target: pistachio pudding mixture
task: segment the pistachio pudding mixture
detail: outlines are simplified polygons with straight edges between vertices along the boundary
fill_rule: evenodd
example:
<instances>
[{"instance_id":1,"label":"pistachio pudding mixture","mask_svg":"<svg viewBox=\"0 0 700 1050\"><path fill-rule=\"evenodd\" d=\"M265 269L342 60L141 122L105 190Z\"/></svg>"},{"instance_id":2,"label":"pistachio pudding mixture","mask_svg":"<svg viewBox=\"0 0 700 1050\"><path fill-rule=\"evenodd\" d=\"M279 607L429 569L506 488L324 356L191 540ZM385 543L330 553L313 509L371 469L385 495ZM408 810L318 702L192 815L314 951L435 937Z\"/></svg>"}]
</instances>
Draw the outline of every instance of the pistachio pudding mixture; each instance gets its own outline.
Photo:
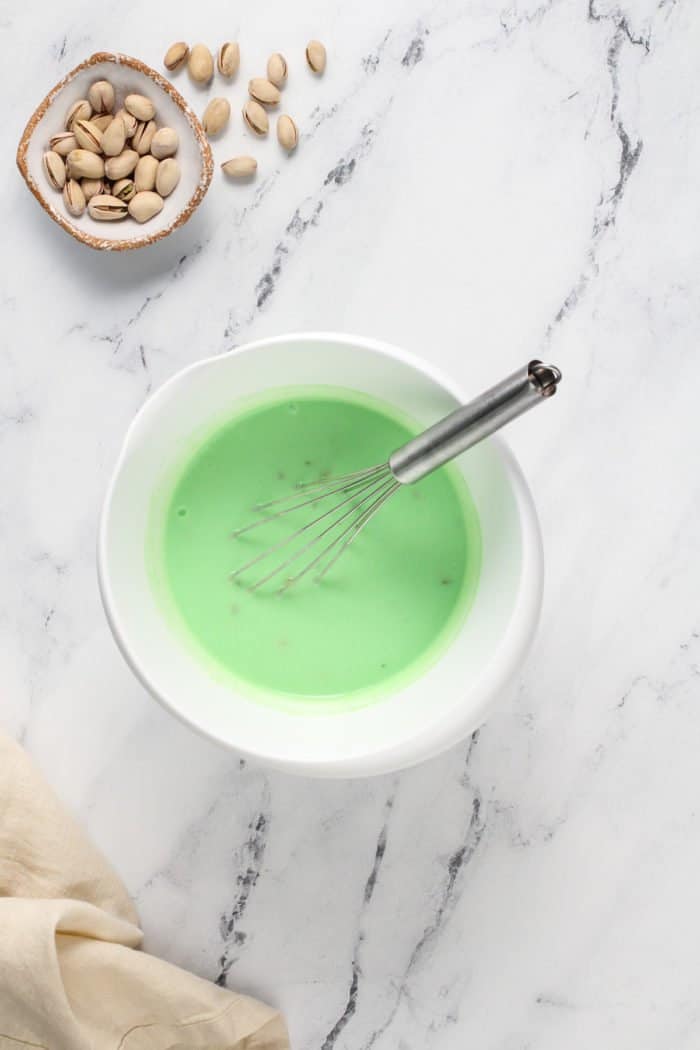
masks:
<instances>
[{"instance_id":1,"label":"pistachio pudding mixture","mask_svg":"<svg viewBox=\"0 0 700 1050\"><path fill-rule=\"evenodd\" d=\"M156 592L176 625L216 675L267 702L362 703L416 676L438 656L465 618L479 579L481 544L478 518L466 484L454 468L442 469L415 485L400 488L320 583L310 574L280 594L283 575L252 594L246 588L256 573L241 582L231 580L230 572L326 508L308 507L234 539L232 531L260 516L255 504L289 494L296 484L345 473L386 460L389 453L421 429L396 416L388 406L347 391L321 387L286 389L239 410L192 450L167 492L155 501L147 553Z\"/></svg>"}]
</instances>

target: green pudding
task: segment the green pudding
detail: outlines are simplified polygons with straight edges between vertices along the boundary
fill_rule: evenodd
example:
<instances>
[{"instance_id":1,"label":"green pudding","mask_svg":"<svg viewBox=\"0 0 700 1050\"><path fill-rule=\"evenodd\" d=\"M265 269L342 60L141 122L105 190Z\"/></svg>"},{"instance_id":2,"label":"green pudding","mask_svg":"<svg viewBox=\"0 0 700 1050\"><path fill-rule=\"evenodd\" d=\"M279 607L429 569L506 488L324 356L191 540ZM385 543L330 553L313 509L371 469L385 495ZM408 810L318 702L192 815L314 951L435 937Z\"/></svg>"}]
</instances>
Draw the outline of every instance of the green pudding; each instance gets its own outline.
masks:
<instances>
[{"instance_id":1,"label":"green pudding","mask_svg":"<svg viewBox=\"0 0 700 1050\"><path fill-rule=\"evenodd\" d=\"M152 584L171 622L216 676L266 703L317 705L320 709L365 703L421 673L441 653L465 618L478 583L482 550L478 517L464 480L454 468L442 469L417 484L400 487L322 580L309 573L289 590L279 591L294 566L252 594L246 587L275 564L264 562L236 581L230 572L329 507L329 502L295 512L236 538L232 531L260 517L255 504L287 495L298 485L385 461L391 451L422 429L399 417L390 407L346 390L301 387L282 390L243 406L200 441L181 462L173 480L154 502L147 554Z\"/></svg>"}]
</instances>

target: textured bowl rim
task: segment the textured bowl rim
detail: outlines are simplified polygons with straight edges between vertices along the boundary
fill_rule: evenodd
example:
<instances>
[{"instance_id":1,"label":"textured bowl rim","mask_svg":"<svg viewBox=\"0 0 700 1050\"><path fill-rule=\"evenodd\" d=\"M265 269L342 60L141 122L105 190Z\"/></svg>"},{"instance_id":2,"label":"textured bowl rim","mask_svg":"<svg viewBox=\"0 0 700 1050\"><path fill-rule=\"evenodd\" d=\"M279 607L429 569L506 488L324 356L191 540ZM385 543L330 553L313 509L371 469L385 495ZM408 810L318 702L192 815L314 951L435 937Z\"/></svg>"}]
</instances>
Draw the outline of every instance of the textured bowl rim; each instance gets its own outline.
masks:
<instances>
[{"instance_id":1,"label":"textured bowl rim","mask_svg":"<svg viewBox=\"0 0 700 1050\"><path fill-rule=\"evenodd\" d=\"M211 149L200 121L189 105L172 84L163 76L140 60L120 53L110 52L96 52L65 75L48 93L31 116L21 136L16 155L17 165L27 186L47 214L75 239L97 250L122 251L141 247L154 243L188 221L208 190L213 174L213 158ZM196 189L189 201L170 224L156 232L119 240L107 241L74 226L67 217L61 215L49 208L47 201L40 188L30 176L27 160L27 155L29 144L39 122L53 103L59 92L84 70L103 63L111 63L127 66L148 77L172 99L185 116L197 141L201 159L201 176Z\"/></svg>"}]
</instances>

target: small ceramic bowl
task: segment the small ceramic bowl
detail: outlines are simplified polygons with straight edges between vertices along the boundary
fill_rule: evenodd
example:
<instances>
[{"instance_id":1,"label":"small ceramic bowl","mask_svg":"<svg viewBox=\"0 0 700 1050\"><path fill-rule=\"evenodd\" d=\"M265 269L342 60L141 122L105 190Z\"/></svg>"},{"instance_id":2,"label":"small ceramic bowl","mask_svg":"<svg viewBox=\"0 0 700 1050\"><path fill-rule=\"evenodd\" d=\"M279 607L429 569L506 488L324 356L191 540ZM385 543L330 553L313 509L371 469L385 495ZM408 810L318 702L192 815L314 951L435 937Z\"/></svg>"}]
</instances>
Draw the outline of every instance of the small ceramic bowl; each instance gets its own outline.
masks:
<instances>
[{"instance_id":1,"label":"small ceramic bowl","mask_svg":"<svg viewBox=\"0 0 700 1050\"><path fill-rule=\"evenodd\" d=\"M23 133L17 152L17 163L29 189L50 217L77 240L96 249L119 251L148 245L166 236L189 219L207 191L214 171L212 153L199 119L168 80L139 60L120 54L100 52L93 55L67 74L47 95L31 117ZM121 108L125 96L131 92L150 96L156 107L156 120L159 126L169 126L176 130L180 139L177 157L181 170L181 179L175 190L166 198L162 211L143 226L130 218L113 223L96 221L86 212L78 219L67 212L61 195L48 184L42 166L42 157L53 135L65 130L65 115L71 105L80 98L85 98L90 84L99 79L109 80L115 88L117 98L116 109Z\"/></svg>"},{"instance_id":2,"label":"small ceramic bowl","mask_svg":"<svg viewBox=\"0 0 700 1050\"><path fill-rule=\"evenodd\" d=\"M422 675L363 707L336 711L290 710L257 701L214 677L163 614L153 590L145 549L152 499L185 452L212 422L235 410L236 402L272 388L325 384L348 388L391 404L421 424L430 425L480 390L462 391L426 364L387 344L357 337L312 333L276 337L198 363L174 376L144 405L128 431L104 503L98 550L99 577L103 601L115 639L138 678L167 708L201 732L243 754L285 770L319 776L345 777L380 773L408 766L450 747L477 728L519 666L529 646L539 616L543 578L541 539L535 509L525 480L514 457L500 437L487 439L454 462L467 482L479 516L483 544L480 578L472 607L451 643Z\"/></svg>"}]
</instances>

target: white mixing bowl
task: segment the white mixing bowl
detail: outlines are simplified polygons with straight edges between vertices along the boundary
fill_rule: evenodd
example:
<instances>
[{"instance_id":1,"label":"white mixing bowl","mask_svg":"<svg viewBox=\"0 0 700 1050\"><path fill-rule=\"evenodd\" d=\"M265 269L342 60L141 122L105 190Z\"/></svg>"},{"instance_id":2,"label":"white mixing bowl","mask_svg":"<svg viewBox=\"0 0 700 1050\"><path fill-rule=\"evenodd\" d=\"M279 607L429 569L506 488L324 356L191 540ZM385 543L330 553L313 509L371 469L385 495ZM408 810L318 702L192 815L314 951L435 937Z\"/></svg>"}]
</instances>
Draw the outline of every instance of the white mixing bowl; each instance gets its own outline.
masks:
<instances>
[{"instance_id":1,"label":"white mixing bowl","mask_svg":"<svg viewBox=\"0 0 700 1050\"><path fill-rule=\"evenodd\" d=\"M427 426L479 391L462 392L426 364L384 343L357 337L318 333L283 336L258 342L189 367L171 379L146 402L129 429L106 496L100 529L98 559L100 585L107 616L116 640L130 666L151 693L186 723L242 754L282 769L318 776L359 776L391 771L433 756L464 738L482 723L488 710L520 664L532 638L541 605L543 570L541 539L532 497L516 460L501 439L488 439L456 461L469 486L480 519L483 545L481 574L474 602L460 630L436 662L421 675L392 694L354 710L310 712L308 703L297 713L258 702L215 679L164 617L149 582L145 553L150 501L167 473L207 425L234 409L238 400L277 387L326 384L352 389L387 402Z\"/></svg>"}]
</instances>

